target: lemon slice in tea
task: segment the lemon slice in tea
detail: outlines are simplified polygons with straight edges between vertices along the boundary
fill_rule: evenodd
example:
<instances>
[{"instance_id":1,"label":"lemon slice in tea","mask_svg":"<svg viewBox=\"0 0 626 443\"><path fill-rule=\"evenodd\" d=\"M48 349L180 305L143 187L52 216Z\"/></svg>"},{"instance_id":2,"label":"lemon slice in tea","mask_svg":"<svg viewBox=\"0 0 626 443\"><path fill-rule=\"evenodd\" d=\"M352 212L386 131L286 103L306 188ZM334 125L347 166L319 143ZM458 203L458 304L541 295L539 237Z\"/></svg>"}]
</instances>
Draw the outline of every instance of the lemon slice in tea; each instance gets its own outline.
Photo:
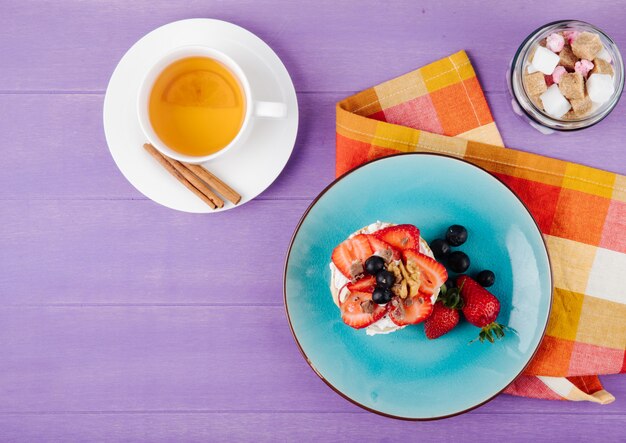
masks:
<instances>
[{"instance_id":1,"label":"lemon slice in tea","mask_svg":"<svg viewBox=\"0 0 626 443\"><path fill-rule=\"evenodd\" d=\"M231 108L237 106L237 93L229 82L220 75L212 71L200 70L188 72L176 77L164 91L164 98L166 102L182 106L222 108Z\"/></svg>"}]
</instances>

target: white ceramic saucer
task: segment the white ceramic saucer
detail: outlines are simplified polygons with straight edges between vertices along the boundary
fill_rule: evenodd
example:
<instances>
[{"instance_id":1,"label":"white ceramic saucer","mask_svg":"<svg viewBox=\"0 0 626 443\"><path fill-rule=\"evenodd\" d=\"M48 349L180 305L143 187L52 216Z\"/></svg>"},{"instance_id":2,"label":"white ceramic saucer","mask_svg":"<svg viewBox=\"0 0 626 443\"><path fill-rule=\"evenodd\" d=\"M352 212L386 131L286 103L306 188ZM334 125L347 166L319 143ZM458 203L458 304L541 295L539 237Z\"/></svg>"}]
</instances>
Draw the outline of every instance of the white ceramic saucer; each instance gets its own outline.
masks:
<instances>
[{"instance_id":1,"label":"white ceramic saucer","mask_svg":"<svg viewBox=\"0 0 626 443\"><path fill-rule=\"evenodd\" d=\"M142 147L146 140L140 127L136 109L137 92L146 71L164 54L178 47L188 45L206 45L229 54L246 72L257 99L263 101L281 101L287 105L287 115L285 119L257 119L250 135L245 143L204 164L209 170L222 179L242 195L239 207L261 193L276 179L285 166L294 147L298 124L298 111L296 93L289 74L279 58L269 46L258 37L243 28L227 22L211 19L189 19L170 23L154 30L135 43L122 58L111 77L105 97L103 114L105 135L111 153L118 167L131 184L147 197L160 204L176 210L198 213L209 213L231 209L236 206L227 201L222 209L212 210L161 167Z\"/></svg>"}]
</instances>

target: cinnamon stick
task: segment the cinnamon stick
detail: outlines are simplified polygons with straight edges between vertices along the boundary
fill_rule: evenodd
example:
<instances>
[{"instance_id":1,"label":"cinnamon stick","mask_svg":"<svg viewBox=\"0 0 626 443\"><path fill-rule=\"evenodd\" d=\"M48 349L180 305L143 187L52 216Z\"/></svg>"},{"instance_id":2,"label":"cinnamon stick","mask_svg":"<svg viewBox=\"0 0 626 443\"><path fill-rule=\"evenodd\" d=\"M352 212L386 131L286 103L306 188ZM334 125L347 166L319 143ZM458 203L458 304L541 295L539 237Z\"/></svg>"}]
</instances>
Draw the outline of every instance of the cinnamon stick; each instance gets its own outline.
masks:
<instances>
[{"instance_id":1,"label":"cinnamon stick","mask_svg":"<svg viewBox=\"0 0 626 443\"><path fill-rule=\"evenodd\" d=\"M224 201L216 194L201 180L182 163L169 157L165 157L168 162L182 175L195 187L213 202L218 208L222 208L224 205Z\"/></svg>"},{"instance_id":2,"label":"cinnamon stick","mask_svg":"<svg viewBox=\"0 0 626 443\"><path fill-rule=\"evenodd\" d=\"M151 155L172 175L180 182L213 209L218 208L217 202L214 201L201 191L188 180L183 173L182 173L164 156L150 144L147 143L143 145L147 152ZM223 207L223 201L216 196L215 197L219 200ZM215 195L215 194L208 190L211 194Z\"/></svg>"},{"instance_id":3,"label":"cinnamon stick","mask_svg":"<svg viewBox=\"0 0 626 443\"><path fill-rule=\"evenodd\" d=\"M229 186L213 174L199 165L185 163L185 166L208 184L208 185L235 205L239 203L241 199L241 195L239 194Z\"/></svg>"}]
</instances>

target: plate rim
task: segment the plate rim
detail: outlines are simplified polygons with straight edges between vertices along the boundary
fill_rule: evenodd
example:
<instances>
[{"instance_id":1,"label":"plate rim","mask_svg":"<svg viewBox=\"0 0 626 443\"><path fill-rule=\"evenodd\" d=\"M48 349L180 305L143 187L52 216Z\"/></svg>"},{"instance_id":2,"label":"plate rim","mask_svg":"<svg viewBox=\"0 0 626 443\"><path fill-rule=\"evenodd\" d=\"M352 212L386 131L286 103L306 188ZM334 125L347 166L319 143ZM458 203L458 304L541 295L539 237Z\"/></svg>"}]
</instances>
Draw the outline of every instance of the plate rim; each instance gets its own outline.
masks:
<instances>
[{"instance_id":1,"label":"plate rim","mask_svg":"<svg viewBox=\"0 0 626 443\"><path fill-rule=\"evenodd\" d=\"M438 153L422 152L410 152L406 153L397 153L366 162L342 174L325 187L311 202L299 220L290 241L285 258L283 273L283 298L285 313L292 336L301 354L310 368L322 381L336 393L353 404L369 412L389 418L406 421L432 421L445 419L464 414L482 406L491 401L500 394L518 378L527 368L537 353L545 336L552 308L554 293L554 278L551 257L543 234L537 222L528 207L512 189L499 178L484 168L461 158ZM312 209L325 194L333 188L336 184L355 172L374 163L380 162L391 158L408 155L413 156L422 156L443 157L450 160L464 163L488 175L504 186L519 202L529 215L535 226L544 246L547 258L550 283L549 305L545 322L537 345L521 370L500 390L482 402L457 412L450 414L432 417L411 417L392 414L371 408L351 398L328 381L317 369L306 354L299 341L294 330L289 311L287 299L287 270L294 242L297 235L303 223Z\"/></svg>"}]
</instances>

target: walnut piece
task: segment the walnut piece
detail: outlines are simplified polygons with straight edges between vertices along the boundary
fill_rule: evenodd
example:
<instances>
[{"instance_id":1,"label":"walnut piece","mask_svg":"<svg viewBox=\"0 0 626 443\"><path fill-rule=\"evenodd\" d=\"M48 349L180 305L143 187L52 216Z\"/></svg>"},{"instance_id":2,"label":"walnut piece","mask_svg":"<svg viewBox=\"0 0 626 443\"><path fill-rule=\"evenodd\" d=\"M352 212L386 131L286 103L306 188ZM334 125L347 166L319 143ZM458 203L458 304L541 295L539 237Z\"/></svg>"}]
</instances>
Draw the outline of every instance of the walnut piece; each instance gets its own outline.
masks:
<instances>
[{"instance_id":1,"label":"walnut piece","mask_svg":"<svg viewBox=\"0 0 626 443\"><path fill-rule=\"evenodd\" d=\"M388 265L388 270L394 274L395 279L395 283L392 289L393 294L403 299L409 297L413 297L418 294L420 285L420 273L415 263L409 262L406 266L400 261L398 262L393 262Z\"/></svg>"}]
</instances>

